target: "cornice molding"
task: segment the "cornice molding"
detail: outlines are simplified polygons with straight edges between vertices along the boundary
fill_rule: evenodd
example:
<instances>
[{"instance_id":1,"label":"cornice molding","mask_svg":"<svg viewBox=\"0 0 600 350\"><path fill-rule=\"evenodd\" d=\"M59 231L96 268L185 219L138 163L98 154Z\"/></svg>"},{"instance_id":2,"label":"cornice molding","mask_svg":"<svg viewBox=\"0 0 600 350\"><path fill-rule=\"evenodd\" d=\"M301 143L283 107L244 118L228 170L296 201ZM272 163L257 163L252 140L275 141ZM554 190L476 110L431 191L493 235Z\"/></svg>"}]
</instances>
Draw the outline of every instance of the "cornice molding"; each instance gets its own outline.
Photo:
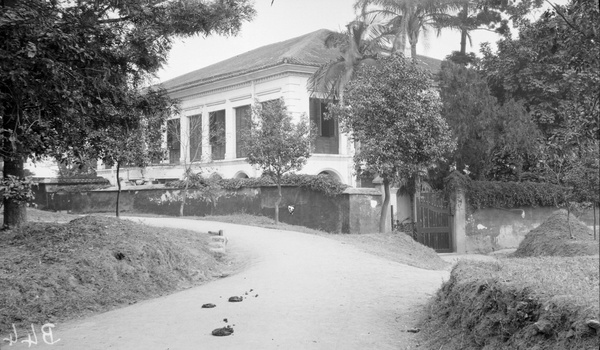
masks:
<instances>
[{"instance_id":1,"label":"cornice molding","mask_svg":"<svg viewBox=\"0 0 600 350\"><path fill-rule=\"evenodd\" d=\"M168 92L172 97L185 100L209 95L245 87L251 86L252 82L256 83L260 83L291 76L310 77L316 69L316 67L293 64L282 64L272 67L270 67L260 71L252 72L238 76L210 82L201 82L197 84L189 85L183 88L175 89Z\"/></svg>"}]
</instances>

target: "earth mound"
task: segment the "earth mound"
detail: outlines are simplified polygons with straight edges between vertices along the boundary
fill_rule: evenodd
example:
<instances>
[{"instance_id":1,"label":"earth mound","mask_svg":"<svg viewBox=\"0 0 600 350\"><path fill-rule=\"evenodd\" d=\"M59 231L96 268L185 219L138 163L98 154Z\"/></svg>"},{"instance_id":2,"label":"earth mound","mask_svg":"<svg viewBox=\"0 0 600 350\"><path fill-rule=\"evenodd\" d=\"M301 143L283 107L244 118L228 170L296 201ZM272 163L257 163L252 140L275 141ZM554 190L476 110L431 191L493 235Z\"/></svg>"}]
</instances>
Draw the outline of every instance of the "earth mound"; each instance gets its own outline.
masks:
<instances>
[{"instance_id":1,"label":"earth mound","mask_svg":"<svg viewBox=\"0 0 600 350\"><path fill-rule=\"evenodd\" d=\"M10 330L13 324L18 328L23 328L32 323L43 324L108 310L197 285L213 279L228 267L209 251L208 235L190 231L152 227L119 218L87 216L75 219L67 223L30 223L18 229L5 232L0 244L0 324L0 331Z\"/></svg>"},{"instance_id":2,"label":"earth mound","mask_svg":"<svg viewBox=\"0 0 600 350\"><path fill-rule=\"evenodd\" d=\"M518 247L513 256L518 257L553 256L563 256L568 257L594 255L599 254L599 242L594 240L593 231L573 215L568 216L566 210L560 210L553 213L546 221L536 228L528 233Z\"/></svg>"}]
</instances>

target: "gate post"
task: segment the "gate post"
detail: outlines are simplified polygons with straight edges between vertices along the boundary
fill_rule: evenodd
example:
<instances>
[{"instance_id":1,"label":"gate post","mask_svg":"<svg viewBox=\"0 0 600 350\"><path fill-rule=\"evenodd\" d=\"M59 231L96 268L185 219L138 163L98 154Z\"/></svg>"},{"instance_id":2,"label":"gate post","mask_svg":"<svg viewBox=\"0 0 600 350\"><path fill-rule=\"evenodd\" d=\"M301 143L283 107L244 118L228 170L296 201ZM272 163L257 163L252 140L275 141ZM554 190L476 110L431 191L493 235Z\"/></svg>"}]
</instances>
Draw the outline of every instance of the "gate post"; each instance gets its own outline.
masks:
<instances>
[{"instance_id":1,"label":"gate post","mask_svg":"<svg viewBox=\"0 0 600 350\"><path fill-rule=\"evenodd\" d=\"M461 254L466 254L466 204L467 206L464 190L461 188L457 188L455 193L451 200L455 202L450 206L454 208L453 233L453 249L456 253Z\"/></svg>"}]
</instances>

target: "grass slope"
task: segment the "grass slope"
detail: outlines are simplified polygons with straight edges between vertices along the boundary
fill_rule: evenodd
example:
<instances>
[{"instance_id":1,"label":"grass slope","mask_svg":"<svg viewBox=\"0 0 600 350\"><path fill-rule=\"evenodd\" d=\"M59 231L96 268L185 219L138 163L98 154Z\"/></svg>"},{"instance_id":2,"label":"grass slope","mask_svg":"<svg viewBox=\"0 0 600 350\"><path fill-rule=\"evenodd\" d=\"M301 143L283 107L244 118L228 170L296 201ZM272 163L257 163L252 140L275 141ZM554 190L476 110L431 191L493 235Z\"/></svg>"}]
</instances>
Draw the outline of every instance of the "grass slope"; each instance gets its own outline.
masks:
<instances>
[{"instance_id":1,"label":"grass slope","mask_svg":"<svg viewBox=\"0 0 600 350\"><path fill-rule=\"evenodd\" d=\"M27 326L32 323L39 324L59 321L133 303L137 301L169 293L214 279L232 268L227 261L221 261L208 250L207 235L189 231L151 227L112 217L81 217L66 223L31 223L19 229L3 232L0 242L0 325L0 334L7 334L14 323L18 328Z\"/></svg>"},{"instance_id":2,"label":"grass slope","mask_svg":"<svg viewBox=\"0 0 600 350\"><path fill-rule=\"evenodd\" d=\"M552 214L546 221L536 228L528 233L520 244L513 256L518 257L549 256L572 256L595 255L599 253L599 242L594 240L593 231L571 214L568 219L566 210L559 210ZM569 227L573 237L569 234Z\"/></svg>"},{"instance_id":3,"label":"grass slope","mask_svg":"<svg viewBox=\"0 0 600 350\"><path fill-rule=\"evenodd\" d=\"M420 336L426 349L495 349L538 349L560 350L567 349L598 349L600 342L597 331L585 324L589 320L599 320L599 258L591 257L542 257L519 259L504 259L494 262L461 261L455 266L448 281L441 288L428 306L428 312L420 324L424 331Z\"/></svg>"}]
</instances>

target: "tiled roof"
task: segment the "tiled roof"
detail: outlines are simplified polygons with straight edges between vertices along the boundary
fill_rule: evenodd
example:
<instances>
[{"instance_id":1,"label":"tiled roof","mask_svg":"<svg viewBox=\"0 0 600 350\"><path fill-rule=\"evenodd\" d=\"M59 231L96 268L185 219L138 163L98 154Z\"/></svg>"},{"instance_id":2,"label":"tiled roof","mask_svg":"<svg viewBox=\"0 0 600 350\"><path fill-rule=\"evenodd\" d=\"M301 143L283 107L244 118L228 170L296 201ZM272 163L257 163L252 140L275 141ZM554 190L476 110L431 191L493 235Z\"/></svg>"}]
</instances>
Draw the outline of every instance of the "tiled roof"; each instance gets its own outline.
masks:
<instances>
[{"instance_id":1,"label":"tiled roof","mask_svg":"<svg viewBox=\"0 0 600 350\"><path fill-rule=\"evenodd\" d=\"M169 80L160 85L168 90L175 88L182 88L188 85L212 82L287 63L317 67L341 56L337 48L330 49L325 47L324 40L331 31L326 29L321 29L311 33L284 41L264 46L180 76ZM423 56L417 56L434 72L439 72L441 61Z\"/></svg>"}]
</instances>

